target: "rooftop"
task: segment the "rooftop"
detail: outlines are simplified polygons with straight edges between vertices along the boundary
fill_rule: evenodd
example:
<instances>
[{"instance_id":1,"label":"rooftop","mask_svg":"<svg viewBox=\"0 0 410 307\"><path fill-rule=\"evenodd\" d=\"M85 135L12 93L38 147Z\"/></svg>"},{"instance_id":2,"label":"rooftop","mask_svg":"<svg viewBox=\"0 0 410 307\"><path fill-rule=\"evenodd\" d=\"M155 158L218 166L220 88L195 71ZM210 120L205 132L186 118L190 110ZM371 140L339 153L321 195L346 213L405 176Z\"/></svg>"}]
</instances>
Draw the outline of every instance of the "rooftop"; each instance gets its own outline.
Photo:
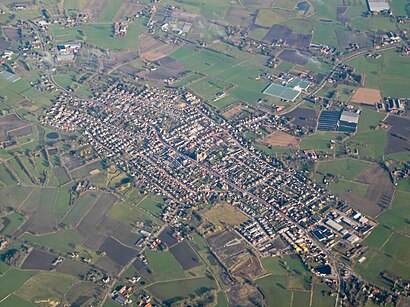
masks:
<instances>
[{"instance_id":1,"label":"rooftop","mask_svg":"<svg viewBox=\"0 0 410 307\"><path fill-rule=\"evenodd\" d=\"M385 10L389 10L390 8L389 4L387 0L368 0L368 2L369 10L373 12L379 12Z\"/></svg>"}]
</instances>

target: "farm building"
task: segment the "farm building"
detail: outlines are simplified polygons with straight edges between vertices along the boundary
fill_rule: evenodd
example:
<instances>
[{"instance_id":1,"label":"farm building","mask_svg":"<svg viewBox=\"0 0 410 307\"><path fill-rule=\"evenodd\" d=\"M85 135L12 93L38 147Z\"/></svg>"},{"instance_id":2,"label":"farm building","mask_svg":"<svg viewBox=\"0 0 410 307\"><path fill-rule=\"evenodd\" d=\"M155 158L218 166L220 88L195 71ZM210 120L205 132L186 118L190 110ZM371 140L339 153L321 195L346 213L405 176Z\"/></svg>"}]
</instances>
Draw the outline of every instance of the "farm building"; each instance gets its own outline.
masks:
<instances>
[{"instance_id":1,"label":"farm building","mask_svg":"<svg viewBox=\"0 0 410 307\"><path fill-rule=\"evenodd\" d=\"M360 114L347 111L337 112L339 111L322 111L318 123L317 130L322 131L337 131L353 133L356 132L357 127L359 120Z\"/></svg>"},{"instance_id":2,"label":"farm building","mask_svg":"<svg viewBox=\"0 0 410 307\"><path fill-rule=\"evenodd\" d=\"M360 114L347 111L343 111L341 114L338 125L338 130L344 132L350 132L352 133L356 131L359 120L359 115Z\"/></svg>"},{"instance_id":3,"label":"farm building","mask_svg":"<svg viewBox=\"0 0 410 307\"><path fill-rule=\"evenodd\" d=\"M378 12L390 10L389 2L386 0L368 0L368 6L370 11L373 12Z\"/></svg>"},{"instance_id":4,"label":"farm building","mask_svg":"<svg viewBox=\"0 0 410 307\"><path fill-rule=\"evenodd\" d=\"M301 93L304 90L309 89L310 83L299 78L293 78L284 85L272 83L265 89L263 93L275 97L280 98L280 99L293 102Z\"/></svg>"}]
</instances>

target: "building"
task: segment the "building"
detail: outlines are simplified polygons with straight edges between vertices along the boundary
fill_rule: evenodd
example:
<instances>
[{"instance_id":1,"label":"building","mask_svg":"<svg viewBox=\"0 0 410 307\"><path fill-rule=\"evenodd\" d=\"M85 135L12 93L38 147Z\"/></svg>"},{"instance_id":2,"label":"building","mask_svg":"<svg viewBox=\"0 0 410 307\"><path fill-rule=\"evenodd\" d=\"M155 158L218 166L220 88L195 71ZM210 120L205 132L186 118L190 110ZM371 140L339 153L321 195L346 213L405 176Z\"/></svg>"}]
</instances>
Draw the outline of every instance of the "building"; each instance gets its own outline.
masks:
<instances>
[{"instance_id":1,"label":"building","mask_svg":"<svg viewBox=\"0 0 410 307\"><path fill-rule=\"evenodd\" d=\"M299 78L292 78L284 85L272 83L265 89L263 93L271 96L279 98L282 100L293 102L301 93L309 88L310 83Z\"/></svg>"},{"instance_id":2,"label":"building","mask_svg":"<svg viewBox=\"0 0 410 307\"><path fill-rule=\"evenodd\" d=\"M391 10L390 9L389 2L386 0L368 0L368 3L369 11L378 13L378 12Z\"/></svg>"},{"instance_id":3,"label":"building","mask_svg":"<svg viewBox=\"0 0 410 307\"><path fill-rule=\"evenodd\" d=\"M343 111L341 114L338 125L338 130L344 132L348 132L352 133L356 132L357 127L359 120L360 115L357 113L347 111Z\"/></svg>"}]
</instances>

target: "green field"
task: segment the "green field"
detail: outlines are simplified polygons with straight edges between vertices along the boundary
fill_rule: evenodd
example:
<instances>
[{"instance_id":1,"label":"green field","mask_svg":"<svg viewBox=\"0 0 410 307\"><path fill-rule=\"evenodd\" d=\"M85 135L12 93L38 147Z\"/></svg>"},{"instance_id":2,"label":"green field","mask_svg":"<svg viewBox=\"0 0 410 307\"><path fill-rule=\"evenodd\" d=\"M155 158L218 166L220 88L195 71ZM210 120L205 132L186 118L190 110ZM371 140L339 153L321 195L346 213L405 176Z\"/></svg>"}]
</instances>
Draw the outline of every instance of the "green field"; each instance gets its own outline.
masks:
<instances>
[{"instance_id":1,"label":"green field","mask_svg":"<svg viewBox=\"0 0 410 307\"><path fill-rule=\"evenodd\" d=\"M49 248L64 252L72 252L75 248L75 247L83 241L83 237L75 230L70 229L66 230L61 230L57 232L48 234L40 235L33 235L28 233L24 234L21 238L31 243L38 244L46 248Z\"/></svg>"},{"instance_id":2,"label":"green field","mask_svg":"<svg viewBox=\"0 0 410 307\"><path fill-rule=\"evenodd\" d=\"M0 233L4 235L10 235L14 233L24 222L24 218L21 214L14 212L11 213L3 218L3 225L5 222L6 226L2 229L1 228Z\"/></svg>"},{"instance_id":3,"label":"green field","mask_svg":"<svg viewBox=\"0 0 410 307\"><path fill-rule=\"evenodd\" d=\"M168 301L171 302L173 298L180 299L203 292L207 290L215 289L216 285L215 281L210 279L207 277L199 277L197 278L183 279L172 281L163 282L155 283L146 288L146 289L164 302Z\"/></svg>"},{"instance_id":4,"label":"green field","mask_svg":"<svg viewBox=\"0 0 410 307\"><path fill-rule=\"evenodd\" d=\"M220 290L217 294L217 303L216 307L227 307L229 306L228 303L225 293L221 291Z\"/></svg>"},{"instance_id":5,"label":"green field","mask_svg":"<svg viewBox=\"0 0 410 307\"><path fill-rule=\"evenodd\" d=\"M315 132L317 133L302 138L301 143L300 142L301 149L314 149L318 151L320 151L329 152L330 150L331 140L336 140L337 136L339 135L338 133L326 132Z\"/></svg>"},{"instance_id":6,"label":"green field","mask_svg":"<svg viewBox=\"0 0 410 307\"><path fill-rule=\"evenodd\" d=\"M311 282L310 280L311 274L306 267L297 256L293 257L288 255L281 257L270 257L262 258L261 261L262 267L270 274L255 281L261 287L267 299L268 306L292 306L296 307L301 306L309 306Z\"/></svg>"},{"instance_id":7,"label":"green field","mask_svg":"<svg viewBox=\"0 0 410 307\"><path fill-rule=\"evenodd\" d=\"M34 189L33 187L15 186L9 186L11 187L7 187L0 189L0 199L1 204L15 208L18 208L26 199Z\"/></svg>"},{"instance_id":8,"label":"green field","mask_svg":"<svg viewBox=\"0 0 410 307\"><path fill-rule=\"evenodd\" d=\"M335 306L335 303L336 299L335 294L329 296L329 292L332 290L326 285L322 284L314 283L313 288L312 302L311 306L316 307L320 307Z\"/></svg>"},{"instance_id":9,"label":"green field","mask_svg":"<svg viewBox=\"0 0 410 307\"><path fill-rule=\"evenodd\" d=\"M331 174L334 176L338 176L340 179L351 180L358 176L359 174L371 165L371 163L366 161L347 158L342 159L338 159L329 161L324 161L318 162L317 167L317 172L325 175L327 174Z\"/></svg>"},{"instance_id":10,"label":"green field","mask_svg":"<svg viewBox=\"0 0 410 307\"><path fill-rule=\"evenodd\" d=\"M58 24L53 24L51 25L50 25L49 29L52 34L54 40L58 43L63 43L78 40L83 40L84 38L82 31L79 27L63 27L62 25Z\"/></svg>"},{"instance_id":11,"label":"green field","mask_svg":"<svg viewBox=\"0 0 410 307\"><path fill-rule=\"evenodd\" d=\"M36 305L32 303L28 301L27 301L20 297L15 295L11 295L4 300L0 302L0 307L16 306L23 307L35 306Z\"/></svg>"},{"instance_id":12,"label":"green field","mask_svg":"<svg viewBox=\"0 0 410 307\"><path fill-rule=\"evenodd\" d=\"M372 110L365 108L363 108L362 112L361 112L358 126L357 131L359 133L363 132L374 131L374 129L378 127L379 123L384 119L385 115L385 114Z\"/></svg>"},{"instance_id":13,"label":"green field","mask_svg":"<svg viewBox=\"0 0 410 307\"><path fill-rule=\"evenodd\" d=\"M147 224L154 222L158 225L162 225L163 223L162 221L156 218L150 214L134 205L127 202L116 203L108 212L106 215L125 224L133 224L137 221L142 221Z\"/></svg>"},{"instance_id":14,"label":"green field","mask_svg":"<svg viewBox=\"0 0 410 307\"><path fill-rule=\"evenodd\" d=\"M109 0L98 20L100 22L109 22L113 21L113 20L121 6L123 2L120 0Z\"/></svg>"},{"instance_id":15,"label":"green field","mask_svg":"<svg viewBox=\"0 0 410 307\"><path fill-rule=\"evenodd\" d=\"M348 64L356 68L357 73L365 73L365 86L367 87L381 89L383 96L398 97L410 97L410 89L407 84L410 84L410 58L401 56L394 50L389 50L387 51L381 52L382 56L380 59L365 58L363 55L348 62ZM400 75L400 79L396 77Z\"/></svg>"},{"instance_id":16,"label":"green field","mask_svg":"<svg viewBox=\"0 0 410 307\"><path fill-rule=\"evenodd\" d=\"M206 77L193 82L186 86L209 101L218 108L223 108L239 100L253 104L262 98L266 98L271 103L275 99L267 96L261 92L270 84L265 80L257 80L258 75L266 71L259 58L251 57L247 59L243 52L231 47L229 51L224 49L225 45L217 44L214 46L222 51L220 52L207 49L203 49L198 52L185 47L179 49L170 56L186 66L187 70L200 74L206 75ZM227 96L214 102L216 92L225 92Z\"/></svg>"},{"instance_id":17,"label":"green field","mask_svg":"<svg viewBox=\"0 0 410 307\"><path fill-rule=\"evenodd\" d=\"M340 180L336 183L337 182L333 182L330 184L330 188L334 193L341 192L345 192L352 193L360 197L365 197L368 188L368 184L358 183L360 182L350 181Z\"/></svg>"},{"instance_id":18,"label":"green field","mask_svg":"<svg viewBox=\"0 0 410 307\"><path fill-rule=\"evenodd\" d=\"M386 255L382 252L371 250L363 255L367 258L362 264L356 264L355 269L360 275L370 282L374 283L382 287L391 287L391 284L380 276L379 273L386 270L392 274L406 278L406 279L410 277L410 266L408 262L405 263L394 260L390 255ZM407 254L407 252L403 254Z\"/></svg>"},{"instance_id":19,"label":"green field","mask_svg":"<svg viewBox=\"0 0 410 307\"><path fill-rule=\"evenodd\" d=\"M387 240L392 236L393 232L388 229L385 226L379 225L377 227L373 229L371 234L364 240L364 243L369 246L375 249L380 249Z\"/></svg>"},{"instance_id":20,"label":"green field","mask_svg":"<svg viewBox=\"0 0 410 307\"><path fill-rule=\"evenodd\" d=\"M162 211L161 206L163 205L164 201L164 200L163 196L159 195L148 195L147 197L138 204L138 208L139 208L148 212L157 217L160 217L160 215Z\"/></svg>"},{"instance_id":21,"label":"green field","mask_svg":"<svg viewBox=\"0 0 410 307\"><path fill-rule=\"evenodd\" d=\"M7 296L15 291L16 291L34 275L34 272L30 271L23 271L18 269L12 268L5 273L5 274L0 276L0 285L1 283L0 292L0 301L4 299Z\"/></svg>"},{"instance_id":22,"label":"green field","mask_svg":"<svg viewBox=\"0 0 410 307\"><path fill-rule=\"evenodd\" d=\"M336 30L342 30L346 28L342 26L343 25L332 23L326 23L317 21L314 24L313 36L312 43L317 44L322 44L327 45L333 47L338 47L338 43L336 35Z\"/></svg>"},{"instance_id":23,"label":"green field","mask_svg":"<svg viewBox=\"0 0 410 307\"><path fill-rule=\"evenodd\" d=\"M63 224L68 225L75 226L84 215L95 202L98 196L97 194L93 193L85 193L73 204L71 209L64 217L61 222Z\"/></svg>"},{"instance_id":24,"label":"green field","mask_svg":"<svg viewBox=\"0 0 410 307\"><path fill-rule=\"evenodd\" d=\"M46 300L55 300L58 302L64 302L65 300L64 296L70 288L77 280L72 276L55 272L39 272L31 279L22 286L17 292L18 295L25 299L29 301Z\"/></svg>"},{"instance_id":25,"label":"green field","mask_svg":"<svg viewBox=\"0 0 410 307\"><path fill-rule=\"evenodd\" d=\"M102 48L113 50L125 50L123 49L135 50L138 46L139 36L146 31L146 19L140 18L129 24L129 25L126 37L114 37L114 29L113 24L88 24L84 26L84 30L86 34L87 42L96 46Z\"/></svg>"},{"instance_id":26,"label":"green field","mask_svg":"<svg viewBox=\"0 0 410 307\"><path fill-rule=\"evenodd\" d=\"M186 276L181 266L171 253L167 251L158 252L149 250L145 252L149 265L152 269L153 275L156 281L177 279L186 277Z\"/></svg>"},{"instance_id":27,"label":"green field","mask_svg":"<svg viewBox=\"0 0 410 307\"><path fill-rule=\"evenodd\" d=\"M379 160L383 158L384 154L385 147L387 139L387 132L378 130L379 131L372 131L360 133L350 139L346 142L347 146L353 149L357 149L360 156L368 157Z\"/></svg>"},{"instance_id":28,"label":"green field","mask_svg":"<svg viewBox=\"0 0 410 307\"><path fill-rule=\"evenodd\" d=\"M408 192L397 190L395 196L392 207L378 218L379 221L395 231L399 231L408 235L410 235L410 226L408 222L410 219L410 214L408 206L408 202L410 198L410 193Z\"/></svg>"}]
</instances>

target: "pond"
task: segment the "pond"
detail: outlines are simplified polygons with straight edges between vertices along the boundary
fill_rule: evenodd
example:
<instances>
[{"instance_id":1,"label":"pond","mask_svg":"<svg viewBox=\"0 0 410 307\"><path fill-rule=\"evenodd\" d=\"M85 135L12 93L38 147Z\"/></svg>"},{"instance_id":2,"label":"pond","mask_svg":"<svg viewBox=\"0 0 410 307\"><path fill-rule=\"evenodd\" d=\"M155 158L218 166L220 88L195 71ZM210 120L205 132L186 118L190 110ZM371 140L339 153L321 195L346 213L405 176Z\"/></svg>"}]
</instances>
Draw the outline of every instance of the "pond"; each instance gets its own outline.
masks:
<instances>
[{"instance_id":1,"label":"pond","mask_svg":"<svg viewBox=\"0 0 410 307\"><path fill-rule=\"evenodd\" d=\"M310 4L308 2L304 1L303 2L299 2L296 7L299 10L305 12L303 13L307 13L310 7Z\"/></svg>"},{"instance_id":2,"label":"pond","mask_svg":"<svg viewBox=\"0 0 410 307\"><path fill-rule=\"evenodd\" d=\"M59 138L59 134L56 132L51 132L47 134L46 137L50 139L57 139Z\"/></svg>"}]
</instances>

